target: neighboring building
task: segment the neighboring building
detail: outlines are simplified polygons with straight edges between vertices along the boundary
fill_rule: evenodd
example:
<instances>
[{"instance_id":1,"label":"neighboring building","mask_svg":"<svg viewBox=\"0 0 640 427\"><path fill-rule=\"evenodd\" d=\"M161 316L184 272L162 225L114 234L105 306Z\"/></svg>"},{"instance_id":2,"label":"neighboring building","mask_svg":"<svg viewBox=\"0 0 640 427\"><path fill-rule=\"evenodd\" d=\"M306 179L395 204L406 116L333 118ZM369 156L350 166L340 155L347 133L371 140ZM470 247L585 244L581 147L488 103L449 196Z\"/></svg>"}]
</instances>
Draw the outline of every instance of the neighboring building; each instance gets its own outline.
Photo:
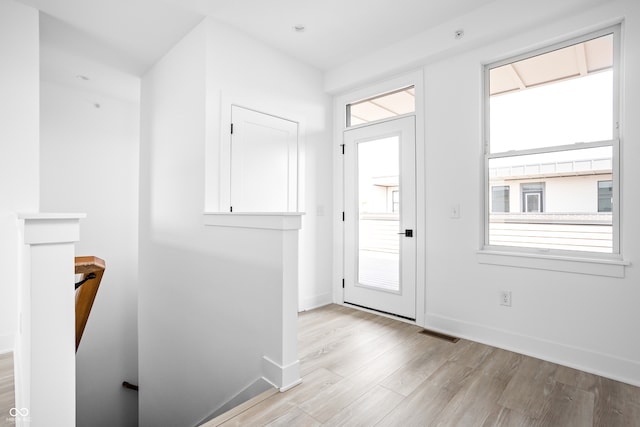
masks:
<instances>
[{"instance_id":1,"label":"neighboring building","mask_svg":"<svg viewBox=\"0 0 640 427\"><path fill-rule=\"evenodd\" d=\"M610 252L612 245L612 204L613 184L610 158L568 160L551 163L529 164L496 167L489 170L490 200L490 245L538 247L560 249L587 250L595 252Z\"/></svg>"}]
</instances>

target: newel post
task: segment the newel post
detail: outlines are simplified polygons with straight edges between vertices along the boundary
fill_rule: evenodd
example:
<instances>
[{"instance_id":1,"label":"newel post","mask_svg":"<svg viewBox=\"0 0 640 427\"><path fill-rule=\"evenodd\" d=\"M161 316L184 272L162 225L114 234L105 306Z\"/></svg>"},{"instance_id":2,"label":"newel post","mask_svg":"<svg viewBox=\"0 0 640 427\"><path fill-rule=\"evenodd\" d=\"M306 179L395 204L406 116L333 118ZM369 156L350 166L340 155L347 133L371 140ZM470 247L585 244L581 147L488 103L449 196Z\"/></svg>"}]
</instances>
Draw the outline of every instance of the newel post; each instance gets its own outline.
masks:
<instances>
[{"instance_id":1,"label":"newel post","mask_svg":"<svg viewBox=\"0 0 640 427\"><path fill-rule=\"evenodd\" d=\"M19 341L19 381L16 392L16 406L22 410L24 415L23 425L36 426L62 425L75 426L75 309L74 270L75 244L79 239L80 220L85 214L20 214L18 218L24 221L23 238L28 247L24 255L24 277L21 295L21 331Z\"/></svg>"},{"instance_id":2,"label":"newel post","mask_svg":"<svg viewBox=\"0 0 640 427\"><path fill-rule=\"evenodd\" d=\"M281 233L281 280L277 295L280 300L278 330L279 341L277 350L263 356L263 373L265 378L277 387L281 391L285 391L301 383L300 371L297 347L298 315L299 239L299 231L301 227L301 214L292 214L281 216L279 232Z\"/></svg>"}]
</instances>

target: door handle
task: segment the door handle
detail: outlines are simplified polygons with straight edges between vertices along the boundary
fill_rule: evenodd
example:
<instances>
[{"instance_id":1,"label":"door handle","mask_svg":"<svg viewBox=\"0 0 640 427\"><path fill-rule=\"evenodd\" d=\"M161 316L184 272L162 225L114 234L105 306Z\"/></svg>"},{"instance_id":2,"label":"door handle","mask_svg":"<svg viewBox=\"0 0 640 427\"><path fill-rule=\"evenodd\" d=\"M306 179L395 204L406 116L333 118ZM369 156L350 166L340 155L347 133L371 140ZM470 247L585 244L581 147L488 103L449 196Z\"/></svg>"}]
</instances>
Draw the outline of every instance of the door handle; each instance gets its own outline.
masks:
<instances>
[{"instance_id":1,"label":"door handle","mask_svg":"<svg viewBox=\"0 0 640 427\"><path fill-rule=\"evenodd\" d=\"M413 237L413 230L411 229L407 229L403 232L399 233L396 234L403 235L406 237Z\"/></svg>"}]
</instances>

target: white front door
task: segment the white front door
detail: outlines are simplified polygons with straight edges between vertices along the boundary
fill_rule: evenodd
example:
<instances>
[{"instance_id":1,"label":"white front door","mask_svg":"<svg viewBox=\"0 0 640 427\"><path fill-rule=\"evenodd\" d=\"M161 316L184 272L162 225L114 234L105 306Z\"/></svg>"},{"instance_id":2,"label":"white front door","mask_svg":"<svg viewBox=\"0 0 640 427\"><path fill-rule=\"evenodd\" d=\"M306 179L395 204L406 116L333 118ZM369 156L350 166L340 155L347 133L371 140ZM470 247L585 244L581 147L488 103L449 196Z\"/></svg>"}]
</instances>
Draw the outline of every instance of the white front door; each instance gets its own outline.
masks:
<instances>
[{"instance_id":1,"label":"white front door","mask_svg":"<svg viewBox=\"0 0 640 427\"><path fill-rule=\"evenodd\" d=\"M405 117L344 131L345 199L345 264L344 302L414 320L416 316L416 206L415 117Z\"/></svg>"}]
</instances>

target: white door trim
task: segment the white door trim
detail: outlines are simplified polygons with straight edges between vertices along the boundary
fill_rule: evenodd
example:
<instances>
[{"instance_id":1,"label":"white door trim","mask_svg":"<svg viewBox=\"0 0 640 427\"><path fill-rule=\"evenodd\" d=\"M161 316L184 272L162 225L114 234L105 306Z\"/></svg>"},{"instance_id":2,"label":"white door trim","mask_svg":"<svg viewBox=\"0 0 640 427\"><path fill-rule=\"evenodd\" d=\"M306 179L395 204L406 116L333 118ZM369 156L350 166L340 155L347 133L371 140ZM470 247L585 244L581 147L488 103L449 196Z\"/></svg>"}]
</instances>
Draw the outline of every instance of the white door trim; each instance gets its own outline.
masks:
<instances>
[{"instance_id":1,"label":"white door trim","mask_svg":"<svg viewBox=\"0 0 640 427\"><path fill-rule=\"evenodd\" d=\"M350 304L368 308L412 320L416 318L416 236L423 231L416 224L415 125L415 117L409 116L345 130L344 134L345 154L345 247L345 277L344 300ZM412 231L412 236L396 236L399 246L396 260L386 252L391 246L380 252L376 250L362 252L360 234L363 224L358 201L362 188L359 182L361 150L366 150L366 145L380 141L394 141L398 142L396 171L390 172L393 167L385 172L389 173L400 173L398 184L402 195L400 200L401 206L395 233L408 229ZM389 282L381 286L367 285L360 274L371 269L361 270L362 261L371 257L381 257L369 267L377 270L374 266L389 262L391 270L385 267L369 278L375 281ZM396 263L399 268L397 278L387 277L388 271L395 271ZM375 216L388 209L388 204L382 210L379 206L372 208ZM383 288L396 283L400 285L398 289ZM386 163L376 165L382 167Z\"/></svg>"},{"instance_id":2,"label":"white door trim","mask_svg":"<svg viewBox=\"0 0 640 427\"><path fill-rule=\"evenodd\" d=\"M334 196L333 219L334 226L333 245L334 249L333 260L333 302L339 304L343 304L342 279L344 275L344 233L342 215L344 208L344 198L343 183L344 175L342 153L342 141L346 117L345 106L349 103L403 87L415 85L416 119L416 217L417 227L425 231L416 236L416 256L417 260L416 277L416 325L426 326L426 267L427 263L426 254L426 240L427 236L426 221L426 173L425 166L426 162L425 139L425 122L423 68L374 84L369 85L364 88L335 96L334 103L333 192Z\"/></svg>"}]
</instances>

